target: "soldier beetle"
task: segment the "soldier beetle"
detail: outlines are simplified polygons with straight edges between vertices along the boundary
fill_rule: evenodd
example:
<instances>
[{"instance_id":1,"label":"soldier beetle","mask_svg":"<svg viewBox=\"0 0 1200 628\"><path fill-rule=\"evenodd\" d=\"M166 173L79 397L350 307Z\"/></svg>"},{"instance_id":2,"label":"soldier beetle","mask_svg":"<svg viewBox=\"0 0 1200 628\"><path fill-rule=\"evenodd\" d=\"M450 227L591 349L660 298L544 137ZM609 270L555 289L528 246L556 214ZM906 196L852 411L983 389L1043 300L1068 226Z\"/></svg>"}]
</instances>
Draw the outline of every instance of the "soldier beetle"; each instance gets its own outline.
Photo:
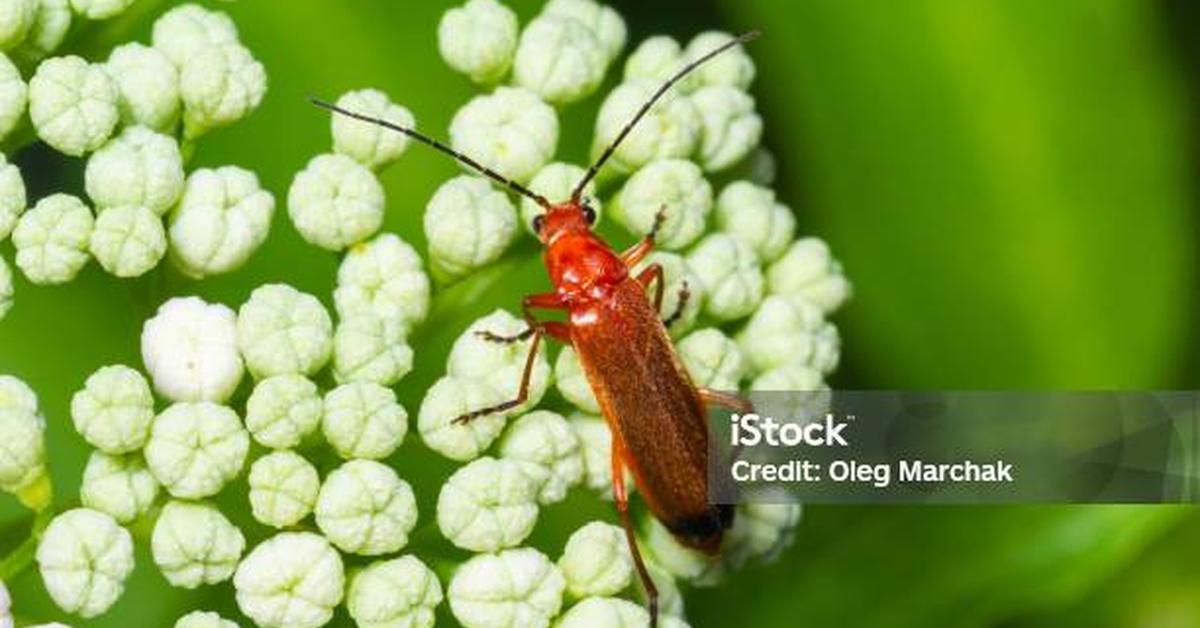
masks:
<instances>
[{"instance_id":1,"label":"soldier beetle","mask_svg":"<svg viewBox=\"0 0 1200 628\"><path fill-rule=\"evenodd\" d=\"M650 234L620 254L591 230L597 214L582 198L583 190L652 106L676 83L710 59L759 35L756 30L735 38L687 64L659 87L588 170L567 201L557 204L433 138L411 129L314 99L312 103L333 112L400 132L440 151L536 203L546 210L534 220L534 229L545 248L543 259L555 291L523 297L521 310L529 327L517 335L503 336L484 331L479 333L491 342L512 343L532 338L517 396L511 400L471 412L455 419L456 424L514 408L526 401L535 356L543 335L574 347L611 432L613 494L635 565L647 594L652 627L657 624L657 593L636 543L625 484L625 469L631 471L638 489L652 514L684 545L714 556L718 553L724 532L733 522L733 506L711 503L708 498L709 431L706 408L709 404L747 411L750 403L740 397L695 386L676 352L666 330L690 296L685 283L677 310L665 320L659 319L664 287L662 266L653 264L634 276L631 270L651 252L663 215L661 211ZM538 320L534 310L566 312L566 321ZM653 304L646 291L656 284Z\"/></svg>"}]
</instances>

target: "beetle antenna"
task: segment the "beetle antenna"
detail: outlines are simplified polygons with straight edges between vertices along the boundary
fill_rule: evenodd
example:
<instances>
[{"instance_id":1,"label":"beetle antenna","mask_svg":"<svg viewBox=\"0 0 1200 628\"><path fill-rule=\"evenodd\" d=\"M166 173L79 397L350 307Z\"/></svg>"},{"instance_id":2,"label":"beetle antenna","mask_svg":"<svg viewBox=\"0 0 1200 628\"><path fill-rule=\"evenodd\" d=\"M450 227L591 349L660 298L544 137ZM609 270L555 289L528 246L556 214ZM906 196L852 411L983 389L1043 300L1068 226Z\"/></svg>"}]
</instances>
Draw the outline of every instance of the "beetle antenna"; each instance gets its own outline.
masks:
<instances>
[{"instance_id":1,"label":"beetle antenna","mask_svg":"<svg viewBox=\"0 0 1200 628\"><path fill-rule=\"evenodd\" d=\"M548 211L552 204L543 196L531 190L434 138L425 135L415 130L382 119L351 111L313 97L308 98L316 106L352 118L402 133L409 137L451 156L458 161L516 192L531 199Z\"/></svg>"},{"instance_id":2,"label":"beetle antenna","mask_svg":"<svg viewBox=\"0 0 1200 628\"><path fill-rule=\"evenodd\" d=\"M756 29L731 40L689 63L664 82L652 96L647 100L623 129L588 170L573 192L571 198L572 202L578 202L585 186L596 176L600 169L621 143L657 101L674 85L690 73L711 59L736 46L752 41L760 36L761 32Z\"/></svg>"}]
</instances>

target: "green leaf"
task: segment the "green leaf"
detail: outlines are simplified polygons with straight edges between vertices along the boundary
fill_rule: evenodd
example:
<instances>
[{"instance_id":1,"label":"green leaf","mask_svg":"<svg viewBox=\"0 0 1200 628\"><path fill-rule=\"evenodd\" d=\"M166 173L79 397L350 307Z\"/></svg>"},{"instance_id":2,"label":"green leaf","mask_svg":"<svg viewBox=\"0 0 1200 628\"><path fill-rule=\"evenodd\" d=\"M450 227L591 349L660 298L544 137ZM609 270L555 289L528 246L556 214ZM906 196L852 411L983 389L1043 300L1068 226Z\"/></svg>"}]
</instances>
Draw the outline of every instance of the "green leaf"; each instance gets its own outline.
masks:
<instances>
[{"instance_id":1,"label":"green leaf","mask_svg":"<svg viewBox=\"0 0 1200 628\"><path fill-rule=\"evenodd\" d=\"M1154 3L1119 0L974 2L915 0L905 2L725 0L739 24L765 30L753 47L759 70L755 91L769 121L766 139L783 161L782 197L799 209L802 230L830 239L856 287L856 297L845 312L844 343L858 384L888 387L1166 387L1182 384L1179 368L1190 345L1180 342L1196 315L1189 293L1196 284L1194 224L1189 207L1187 102Z\"/></svg>"},{"instance_id":2,"label":"green leaf","mask_svg":"<svg viewBox=\"0 0 1200 628\"><path fill-rule=\"evenodd\" d=\"M709 595L689 596L689 616L704 618L704 625L781 626L798 619L808 626L870 626L874 628L922 628L930 626L989 626L1009 616L1071 601L1127 563L1166 528L1186 514L1186 509L1136 506L1082 507L931 507L813 508L799 534L797 544L780 564L767 568L749 568Z\"/></svg>"}]
</instances>

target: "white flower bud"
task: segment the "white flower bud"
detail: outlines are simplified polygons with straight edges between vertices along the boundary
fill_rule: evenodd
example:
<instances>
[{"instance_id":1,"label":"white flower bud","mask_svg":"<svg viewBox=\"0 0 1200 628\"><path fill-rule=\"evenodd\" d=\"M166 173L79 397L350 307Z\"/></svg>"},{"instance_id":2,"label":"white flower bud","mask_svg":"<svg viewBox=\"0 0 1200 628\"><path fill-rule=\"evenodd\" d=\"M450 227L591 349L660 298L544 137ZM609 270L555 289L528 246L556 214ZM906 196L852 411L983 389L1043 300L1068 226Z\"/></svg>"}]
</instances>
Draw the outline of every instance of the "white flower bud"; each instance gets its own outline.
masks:
<instances>
[{"instance_id":1,"label":"white flower bud","mask_svg":"<svg viewBox=\"0 0 1200 628\"><path fill-rule=\"evenodd\" d=\"M428 313L431 290L429 278L424 271L421 258L414 248L395 234L385 232L366 242L355 245L348 250L339 267L334 298L337 312L343 319L364 313L372 313L385 320L397 322L408 329L423 321Z\"/></svg>"},{"instance_id":2,"label":"white flower bud","mask_svg":"<svg viewBox=\"0 0 1200 628\"><path fill-rule=\"evenodd\" d=\"M611 499L612 482L611 459L612 434L604 420L597 416L579 413L570 416L569 422L579 441L584 464L586 486L607 499ZM633 486L627 481L627 489L632 490Z\"/></svg>"},{"instance_id":3,"label":"white flower bud","mask_svg":"<svg viewBox=\"0 0 1200 628\"><path fill-rule=\"evenodd\" d=\"M584 473L582 456L578 439L565 419L559 414L543 410L536 410L517 419L508 430L500 444L499 453L502 458L519 464L523 472L531 478L538 487L537 499L540 504L554 504L566 498L567 491L581 481Z\"/></svg>"},{"instance_id":4,"label":"white flower bud","mask_svg":"<svg viewBox=\"0 0 1200 628\"><path fill-rule=\"evenodd\" d=\"M669 91L650 110L613 153L609 167L620 173L628 173L659 159L686 159L694 153L700 141L703 126L699 113L689 98ZM647 80L637 80L619 85L608 94L599 111L590 154L595 158L615 140L636 113L660 86L658 82Z\"/></svg>"},{"instance_id":5,"label":"white flower bud","mask_svg":"<svg viewBox=\"0 0 1200 628\"><path fill-rule=\"evenodd\" d=\"M318 628L332 619L333 609L342 601L345 578L341 558L325 539L312 532L279 533L255 547L239 566L234 578L238 606L243 613L263 628Z\"/></svg>"},{"instance_id":6,"label":"white flower bud","mask_svg":"<svg viewBox=\"0 0 1200 628\"><path fill-rule=\"evenodd\" d=\"M251 466L248 480L249 488L249 498L254 518L265 525L280 528L295 525L311 513L316 503L321 484L316 468L300 455L290 451L278 451L259 458Z\"/></svg>"},{"instance_id":7,"label":"white flower bud","mask_svg":"<svg viewBox=\"0 0 1200 628\"><path fill-rule=\"evenodd\" d=\"M699 158L706 171L712 172L726 169L746 158L762 139L763 122L756 110L754 98L742 91L731 87L716 85L702 88L691 94L691 99L700 115L703 125L699 154Z\"/></svg>"},{"instance_id":8,"label":"white flower bud","mask_svg":"<svg viewBox=\"0 0 1200 628\"><path fill-rule=\"evenodd\" d=\"M809 366L823 373L829 373L836 367L840 353L840 341L836 328L826 320L818 307L803 300L775 295L767 298L737 336L738 343L752 371L757 374L791 363Z\"/></svg>"},{"instance_id":9,"label":"white flower bud","mask_svg":"<svg viewBox=\"0 0 1200 628\"><path fill-rule=\"evenodd\" d=\"M739 388L739 381L747 374L746 362L738 345L717 328L705 328L693 332L678 342L677 347L678 354L690 373L696 385L720 391L736 392Z\"/></svg>"},{"instance_id":10,"label":"white flower bud","mask_svg":"<svg viewBox=\"0 0 1200 628\"><path fill-rule=\"evenodd\" d=\"M255 441L266 447L277 449L286 449L299 446L306 437L314 432L319 425L324 412L324 404L316 384L303 376L295 374L284 374L264 379L257 383L247 402L246 411L246 425Z\"/></svg>"},{"instance_id":11,"label":"white flower bud","mask_svg":"<svg viewBox=\"0 0 1200 628\"><path fill-rule=\"evenodd\" d=\"M321 369L329 360L332 350L332 319L319 300L286 284L267 284L254 290L238 312L238 344L247 368L256 379L289 373L312 375Z\"/></svg>"},{"instance_id":12,"label":"white flower bud","mask_svg":"<svg viewBox=\"0 0 1200 628\"><path fill-rule=\"evenodd\" d=\"M0 407L0 490L14 493L18 493L30 488L46 478L46 470L44 465L45 451L44 435L46 422L33 410L13 405Z\"/></svg>"},{"instance_id":13,"label":"white flower bud","mask_svg":"<svg viewBox=\"0 0 1200 628\"><path fill-rule=\"evenodd\" d=\"M632 270L636 274L653 264L658 263L663 269L663 295L660 316L664 321L679 311L685 285L688 293L687 299L679 316L667 329L673 337L679 337L693 327L699 315L704 299L704 286L700 278L693 273L682 255L663 251L654 251ZM652 298L658 288L656 282L646 291Z\"/></svg>"},{"instance_id":14,"label":"white flower bud","mask_svg":"<svg viewBox=\"0 0 1200 628\"><path fill-rule=\"evenodd\" d=\"M398 159L409 145L409 136L343 115L335 115L330 117L334 152L348 156L371 169L378 169ZM380 118L406 128L413 128L416 122L411 112L405 107L392 103L384 92L374 89L364 89L345 93L336 101L339 107L362 114Z\"/></svg>"},{"instance_id":15,"label":"white flower bud","mask_svg":"<svg viewBox=\"0 0 1200 628\"><path fill-rule=\"evenodd\" d=\"M667 528L655 518L647 517L641 527L639 546L648 559L660 566L663 570L675 577L687 580L698 578L715 564L715 560L696 550L684 546L675 539Z\"/></svg>"},{"instance_id":16,"label":"white flower bud","mask_svg":"<svg viewBox=\"0 0 1200 628\"><path fill-rule=\"evenodd\" d=\"M118 86L120 93L119 109L122 121L126 124L142 125L163 133L171 133L179 121L181 108L178 71L171 61L158 49L134 42L115 47L107 60L105 67Z\"/></svg>"},{"instance_id":17,"label":"white flower bud","mask_svg":"<svg viewBox=\"0 0 1200 628\"><path fill-rule=\"evenodd\" d=\"M442 57L451 68L470 77L475 83L490 84L500 81L511 65L517 46L519 26L515 12L495 0L469 0L462 6L450 9L442 16L438 29L438 48Z\"/></svg>"},{"instance_id":18,"label":"white flower bud","mask_svg":"<svg viewBox=\"0 0 1200 628\"><path fill-rule=\"evenodd\" d=\"M785 416L800 422L822 419L830 409L832 402L832 394L822 372L800 360L794 360L764 372L754 379L750 386L751 391L763 391L786 392L785 396L771 397L771 408L772 416Z\"/></svg>"},{"instance_id":19,"label":"white flower bud","mask_svg":"<svg viewBox=\"0 0 1200 628\"><path fill-rule=\"evenodd\" d=\"M76 55L48 59L39 65L29 85L29 115L39 137L55 150L70 156L80 156L101 147L111 135L118 121L119 89L101 66L91 64Z\"/></svg>"},{"instance_id":20,"label":"white flower bud","mask_svg":"<svg viewBox=\"0 0 1200 628\"><path fill-rule=\"evenodd\" d=\"M275 207L274 195L260 187L258 178L254 173L234 166L227 166L214 169L198 169L187 178L183 194L171 215L169 232L172 256L185 273L197 278L233 271L241 266L268 236Z\"/></svg>"},{"instance_id":21,"label":"white flower bud","mask_svg":"<svg viewBox=\"0 0 1200 628\"><path fill-rule=\"evenodd\" d=\"M559 125L555 111L532 92L520 88L500 87L490 94L477 96L457 111L453 118L449 129L452 147L509 178L521 182L526 182L544 165L550 161L557 150Z\"/></svg>"},{"instance_id":22,"label":"white flower bud","mask_svg":"<svg viewBox=\"0 0 1200 628\"><path fill-rule=\"evenodd\" d=\"M387 457L399 447L407 432L407 412L397 401L394 391L377 384L364 382L342 384L325 395L325 412L322 422L322 429L326 438L338 454L345 459L381 459Z\"/></svg>"},{"instance_id":23,"label":"white flower bud","mask_svg":"<svg viewBox=\"0 0 1200 628\"><path fill-rule=\"evenodd\" d=\"M615 595L626 589L632 582L634 567L632 556L623 530L619 527L599 521L593 521L577 529L569 538L558 564L565 578L568 592L578 598L593 596Z\"/></svg>"},{"instance_id":24,"label":"white flower bud","mask_svg":"<svg viewBox=\"0 0 1200 628\"><path fill-rule=\"evenodd\" d=\"M615 59L620 53L626 42L627 32L625 23L619 13L610 7L591 0L549 0L542 9L543 15L553 15L576 20L588 28L603 47L606 57L606 63Z\"/></svg>"},{"instance_id":25,"label":"white flower bud","mask_svg":"<svg viewBox=\"0 0 1200 628\"><path fill-rule=\"evenodd\" d=\"M465 424L452 423L455 419L467 413L505 401L501 393L484 383L452 376L444 376L428 389L421 405L418 416L418 429L424 443L431 449L452 460L467 461L480 456L499 436L505 425L505 415L496 413L476 417Z\"/></svg>"},{"instance_id":26,"label":"white flower bud","mask_svg":"<svg viewBox=\"0 0 1200 628\"><path fill-rule=\"evenodd\" d=\"M122 595L125 581L135 565L131 535L108 515L91 509L79 508L62 513L52 520L39 541L36 558L46 590L55 603L66 612L89 618L103 614Z\"/></svg>"},{"instance_id":27,"label":"white flower bud","mask_svg":"<svg viewBox=\"0 0 1200 628\"><path fill-rule=\"evenodd\" d=\"M340 383L357 381L374 383L386 386L395 384L412 370L414 353L403 334L407 331L402 322L381 318L372 312L363 312L342 320L338 324L333 342L334 377Z\"/></svg>"},{"instance_id":28,"label":"white flower bud","mask_svg":"<svg viewBox=\"0 0 1200 628\"><path fill-rule=\"evenodd\" d=\"M456 340L447 359L447 373L453 376L484 383L504 397L501 401L514 399L518 393L532 338L514 342L496 342L481 336L478 332L489 332L506 338L524 332L528 323L505 310L497 309L488 315L476 320ZM506 412L506 416L513 416L528 411L539 403L551 383L551 368L545 356L545 342L539 346L532 370L526 403Z\"/></svg>"},{"instance_id":29,"label":"white flower bud","mask_svg":"<svg viewBox=\"0 0 1200 628\"><path fill-rule=\"evenodd\" d=\"M551 162L540 169L527 185L530 190L542 195L553 203L568 199L584 176L586 171L581 167L561 162ZM522 196L520 200L520 210L521 222L529 233L536 236L532 226L534 217L545 213L545 209L529 198ZM601 201L595 197L596 185L594 179L586 185L582 195L596 214L595 224L599 224L602 213Z\"/></svg>"},{"instance_id":30,"label":"white flower bud","mask_svg":"<svg viewBox=\"0 0 1200 628\"><path fill-rule=\"evenodd\" d=\"M114 17L125 11L136 0L70 0L71 6L74 12L87 19L94 20L102 20Z\"/></svg>"},{"instance_id":31,"label":"white flower bud","mask_svg":"<svg viewBox=\"0 0 1200 628\"><path fill-rule=\"evenodd\" d=\"M566 105L580 100L595 92L603 80L608 61L608 52L588 27L574 18L544 13L527 24L521 35L513 65L513 79L515 84L536 93L547 102L558 105Z\"/></svg>"},{"instance_id":32,"label":"white flower bud","mask_svg":"<svg viewBox=\"0 0 1200 628\"><path fill-rule=\"evenodd\" d=\"M183 499L196 499L215 495L230 480L237 476L243 466L249 445L249 438L233 410L210 402L185 402L172 405L156 418L144 454L150 470L171 495Z\"/></svg>"},{"instance_id":33,"label":"white flower bud","mask_svg":"<svg viewBox=\"0 0 1200 628\"><path fill-rule=\"evenodd\" d=\"M25 210L27 200L25 186L20 171L16 165L8 162L4 155L0 152L0 241L5 240L16 226L21 215ZM0 139L4 134L0 132Z\"/></svg>"},{"instance_id":34,"label":"white flower bud","mask_svg":"<svg viewBox=\"0 0 1200 628\"><path fill-rule=\"evenodd\" d=\"M372 460L352 460L330 473L321 487L315 508L316 523L325 537L344 552L370 556L391 553L401 549L408 543L408 535L416 524L418 513L414 494L409 484L400 478L392 468Z\"/></svg>"},{"instance_id":35,"label":"white flower bud","mask_svg":"<svg viewBox=\"0 0 1200 628\"><path fill-rule=\"evenodd\" d=\"M38 5L38 0L2 0L0 4L0 51L8 50L17 46L23 41L34 23Z\"/></svg>"},{"instance_id":36,"label":"white flower bud","mask_svg":"<svg viewBox=\"0 0 1200 628\"><path fill-rule=\"evenodd\" d=\"M753 81L756 72L754 62L746 52L743 46L739 45L721 54L699 67L695 72L698 86L728 86L743 90L747 89ZM683 55L689 62L699 58L733 39L732 35L723 32L709 31L696 36L688 43Z\"/></svg>"},{"instance_id":37,"label":"white flower bud","mask_svg":"<svg viewBox=\"0 0 1200 628\"><path fill-rule=\"evenodd\" d=\"M215 584L229 579L233 574L245 548L244 534L213 506L201 503L172 501L164 506L154 527L151 544L154 561L172 586L191 589L206 584Z\"/></svg>"},{"instance_id":38,"label":"white flower bud","mask_svg":"<svg viewBox=\"0 0 1200 628\"><path fill-rule=\"evenodd\" d=\"M341 250L369 238L378 231L383 222L385 198L382 186L371 170L344 155L326 154L314 157L294 179L288 192L288 213L294 225L304 239L310 243L331 250Z\"/></svg>"},{"instance_id":39,"label":"white flower bud","mask_svg":"<svg viewBox=\"0 0 1200 628\"><path fill-rule=\"evenodd\" d=\"M196 297L176 297L165 302L153 317L144 323L141 339L142 358L156 390L165 397L174 401L223 401L229 398L237 387L243 375L243 363L237 348L237 332L236 317L232 310L222 304L209 304Z\"/></svg>"},{"instance_id":40,"label":"white flower bud","mask_svg":"<svg viewBox=\"0 0 1200 628\"><path fill-rule=\"evenodd\" d=\"M4 139L17 126L25 112L28 95L28 89L17 68L4 53L0 51L0 140Z\"/></svg>"},{"instance_id":41,"label":"white flower bud","mask_svg":"<svg viewBox=\"0 0 1200 628\"><path fill-rule=\"evenodd\" d=\"M13 304L14 296L14 286L12 273L6 261L0 257L0 320L2 320L11 308Z\"/></svg>"},{"instance_id":42,"label":"white flower bud","mask_svg":"<svg viewBox=\"0 0 1200 628\"><path fill-rule=\"evenodd\" d=\"M267 88L267 77L263 67L244 46L236 43L226 43L202 48L184 62L179 78L179 93L184 106L183 117L185 137L195 138L212 129L231 124L243 118L259 106Z\"/></svg>"},{"instance_id":43,"label":"white flower bud","mask_svg":"<svg viewBox=\"0 0 1200 628\"><path fill-rule=\"evenodd\" d=\"M738 507L733 526L728 533L725 553L727 562L731 561L735 567L739 567L749 558L757 558L767 562L775 560L783 550L790 546L794 539L795 529L801 518L801 504L789 503L746 503Z\"/></svg>"},{"instance_id":44,"label":"white flower bud","mask_svg":"<svg viewBox=\"0 0 1200 628\"><path fill-rule=\"evenodd\" d=\"M515 208L506 194L493 188L488 180L482 177L461 175L442 184L428 203L424 217L424 231L429 243L429 252L434 264L452 275L461 275L495 261L509 248L517 234L517 217Z\"/></svg>"},{"instance_id":45,"label":"white flower bud","mask_svg":"<svg viewBox=\"0 0 1200 628\"><path fill-rule=\"evenodd\" d=\"M776 200L774 190L745 181L735 181L724 188L716 199L716 222L721 231L742 238L754 249L763 263L768 263L779 258L791 243L796 228L796 219L791 209Z\"/></svg>"},{"instance_id":46,"label":"white flower bud","mask_svg":"<svg viewBox=\"0 0 1200 628\"><path fill-rule=\"evenodd\" d=\"M85 173L86 188L88 195L97 206L103 208L127 205L140 205L160 215L165 214L176 202L184 188L183 161L176 141L171 137L157 133L145 127L135 126L128 128L97 151L89 158Z\"/></svg>"},{"instance_id":47,"label":"white flower bud","mask_svg":"<svg viewBox=\"0 0 1200 628\"><path fill-rule=\"evenodd\" d=\"M609 597L589 597L576 604L565 612L555 624L555 628L648 628L650 624L649 614L643 607L628 600Z\"/></svg>"},{"instance_id":48,"label":"white flower bud","mask_svg":"<svg viewBox=\"0 0 1200 628\"><path fill-rule=\"evenodd\" d=\"M359 627L366 628L432 628L435 624L435 609L443 599L442 588L435 573L414 556L403 557L371 564L353 577L348 587L346 605L349 613Z\"/></svg>"},{"instance_id":49,"label":"white flower bud","mask_svg":"<svg viewBox=\"0 0 1200 628\"><path fill-rule=\"evenodd\" d=\"M153 395L144 377L134 369L121 365L102 367L88 378L83 389L75 393L71 402L71 414L76 430L89 444L106 453L113 454L122 454L140 450L145 444L155 417Z\"/></svg>"},{"instance_id":50,"label":"white flower bud","mask_svg":"<svg viewBox=\"0 0 1200 628\"><path fill-rule=\"evenodd\" d=\"M492 554L478 555L461 565L452 578L448 588L448 600L453 615L465 628L546 628L561 609L565 583L562 575L554 564L543 554L532 548L519 548Z\"/></svg>"},{"instance_id":51,"label":"white flower bud","mask_svg":"<svg viewBox=\"0 0 1200 628\"><path fill-rule=\"evenodd\" d=\"M538 486L516 462L485 457L473 461L452 474L440 490L437 506L437 522L440 532L455 546L474 552L493 552L518 545L528 537L536 523L539 509L537 503Z\"/></svg>"},{"instance_id":52,"label":"white flower bud","mask_svg":"<svg viewBox=\"0 0 1200 628\"><path fill-rule=\"evenodd\" d=\"M238 35L235 24L227 14L208 10L196 4L188 3L171 9L158 18L154 23L152 36L153 46L164 54L177 66L181 67L205 48L216 45L237 43Z\"/></svg>"},{"instance_id":53,"label":"white flower bud","mask_svg":"<svg viewBox=\"0 0 1200 628\"><path fill-rule=\"evenodd\" d=\"M93 452L87 461L80 490L80 498L84 506L107 514L123 524L131 523L147 511L153 504L158 495L159 485L139 454L121 455L111 455L101 452Z\"/></svg>"},{"instance_id":54,"label":"white flower bud","mask_svg":"<svg viewBox=\"0 0 1200 628\"><path fill-rule=\"evenodd\" d=\"M139 205L128 205L102 209L96 219L89 243L89 250L101 267L114 276L126 278L140 276L155 268L166 253L167 239L161 218L151 210Z\"/></svg>"},{"instance_id":55,"label":"white flower bud","mask_svg":"<svg viewBox=\"0 0 1200 628\"><path fill-rule=\"evenodd\" d=\"M597 414L601 411L599 405L583 370L577 354L572 346L563 347L556 360L554 373L555 385L562 396L568 401L580 409L593 414Z\"/></svg>"},{"instance_id":56,"label":"white flower bud","mask_svg":"<svg viewBox=\"0 0 1200 628\"><path fill-rule=\"evenodd\" d=\"M65 194L57 193L42 199L32 208L22 215L12 235L12 240L17 250L16 263L31 282L38 284L61 284L72 280L89 261L88 247L95 222L91 210L78 198Z\"/></svg>"},{"instance_id":57,"label":"white flower bud","mask_svg":"<svg viewBox=\"0 0 1200 628\"><path fill-rule=\"evenodd\" d=\"M639 170L626 181L611 207L612 216L631 233L640 236L651 232L661 211L663 218L656 239L656 245L662 249L673 250L681 249L692 243L704 232L713 204L713 191L698 166L691 162L678 159L666 159L653 162Z\"/></svg>"},{"instance_id":58,"label":"white flower bud","mask_svg":"<svg viewBox=\"0 0 1200 628\"><path fill-rule=\"evenodd\" d=\"M827 404L829 389L820 371L799 361L790 361L782 365L766 371L757 376L749 388L756 391L787 391L795 394L799 392L810 392L815 397L825 396ZM796 413L789 413L788 416L804 416Z\"/></svg>"},{"instance_id":59,"label":"white flower bud","mask_svg":"<svg viewBox=\"0 0 1200 628\"><path fill-rule=\"evenodd\" d=\"M25 382L14 376L0 374L0 408L7 408L20 409L38 415L39 402L36 394Z\"/></svg>"},{"instance_id":60,"label":"white flower bud","mask_svg":"<svg viewBox=\"0 0 1200 628\"><path fill-rule=\"evenodd\" d=\"M744 317L752 313L762 301L764 294L764 277L755 251L742 238L722 233L715 233L707 236L686 254L688 266L704 285L704 312L718 320L727 321Z\"/></svg>"},{"instance_id":61,"label":"white flower bud","mask_svg":"<svg viewBox=\"0 0 1200 628\"><path fill-rule=\"evenodd\" d=\"M852 293L851 285L844 276L841 265L831 254L826 242L812 237L798 240L774 263L767 270L768 289L773 294L788 295L810 301L827 314L839 308Z\"/></svg>"},{"instance_id":62,"label":"white flower bud","mask_svg":"<svg viewBox=\"0 0 1200 628\"><path fill-rule=\"evenodd\" d=\"M72 12L67 0L40 0L37 4L38 8L33 23L23 41L8 52L12 57L32 66L59 48L71 26Z\"/></svg>"},{"instance_id":63,"label":"white flower bud","mask_svg":"<svg viewBox=\"0 0 1200 628\"><path fill-rule=\"evenodd\" d=\"M643 40L627 59L624 69L624 78L627 83L643 80L661 84L682 68L684 61L682 46L672 36L658 35ZM678 84L681 91L690 91L695 88L697 82L693 74L683 78Z\"/></svg>"},{"instance_id":64,"label":"white flower bud","mask_svg":"<svg viewBox=\"0 0 1200 628\"><path fill-rule=\"evenodd\" d=\"M174 628L239 628L235 622L225 619L215 612L193 611L183 616L174 624Z\"/></svg>"},{"instance_id":65,"label":"white flower bud","mask_svg":"<svg viewBox=\"0 0 1200 628\"><path fill-rule=\"evenodd\" d=\"M0 628L13 628L14 624L11 612L11 605L12 601L9 593L3 582L4 581L0 581Z\"/></svg>"}]
</instances>

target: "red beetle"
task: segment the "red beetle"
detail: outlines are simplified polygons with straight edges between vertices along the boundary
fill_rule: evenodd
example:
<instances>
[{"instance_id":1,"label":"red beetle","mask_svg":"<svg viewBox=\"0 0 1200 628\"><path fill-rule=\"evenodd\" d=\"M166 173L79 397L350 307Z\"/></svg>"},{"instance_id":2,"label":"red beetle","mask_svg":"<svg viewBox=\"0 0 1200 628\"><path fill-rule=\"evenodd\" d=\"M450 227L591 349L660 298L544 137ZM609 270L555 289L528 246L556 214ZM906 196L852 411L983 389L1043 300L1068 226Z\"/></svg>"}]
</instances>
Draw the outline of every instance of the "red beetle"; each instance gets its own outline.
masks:
<instances>
[{"instance_id":1,"label":"red beetle","mask_svg":"<svg viewBox=\"0 0 1200 628\"><path fill-rule=\"evenodd\" d=\"M663 268L654 263L635 276L631 270L651 252L662 217L661 211L650 235L620 254L591 230L597 214L582 199L582 191L645 114L678 81L711 58L759 36L754 31L727 42L680 69L651 96L585 174L567 201L557 204L434 139L411 129L315 100L316 105L350 117L398 131L439 150L535 202L546 210L534 220L534 228L545 247L543 259L555 291L524 297L521 305L528 328L514 337L481 332L483 337L496 342L532 341L517 395L513 400L473 411L454 420L459 423L517 407L526 401L532 369L541 337L548 336L574 348L612 434L612 476L614 497L639 575L648 595L652 625L657 625L657 592L636 545L624 481L628 468L651 513L683 544L713 556L719 552L724 531L732 524L733 506L709 503L708 493L709 432L706 407L711 404L747 411L749 403L741 398L695 386L679 358L665 328L681 312L689 295L685 283L677 311L664 322L659 316L663 293ZM540 321L533 315L535 310L566 311L567 321ZM653 302L646 295L651 283L656 285Z\"/></svg>"}]
</instances>

